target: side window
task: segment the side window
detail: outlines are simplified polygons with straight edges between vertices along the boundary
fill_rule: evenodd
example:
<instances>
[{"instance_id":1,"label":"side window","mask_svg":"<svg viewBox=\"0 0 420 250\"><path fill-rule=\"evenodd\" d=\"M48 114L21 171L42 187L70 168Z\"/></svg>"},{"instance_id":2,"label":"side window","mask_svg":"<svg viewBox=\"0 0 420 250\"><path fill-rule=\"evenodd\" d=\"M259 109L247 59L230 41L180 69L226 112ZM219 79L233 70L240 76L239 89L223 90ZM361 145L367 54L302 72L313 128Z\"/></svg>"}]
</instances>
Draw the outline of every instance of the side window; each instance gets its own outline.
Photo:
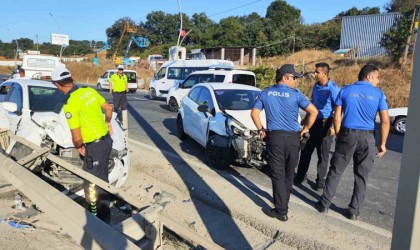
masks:
<instances>
[{"instance_id":1,"label":"side window","mask_svg":"<svg viewBox=\"0 0 420 250\"><path fill-rule=\"evenodd\" d=\"M196 103L198 102L198 97L201 89L203 88L200 87L198 87L193 89L189 92L188 96L190 99Z\"/></svg>"},{"instance_id":2,"label":"side window","mask_svg":"<svg viewBox=\"0 0 420 250\"><path fill-rule=\"evenodd\" d=\"M199 84L200 83L214 82L214 75L212 74L204 74L200 76Z\"/></svg>"},{"instance_id":3,"label":"side window","mask_svg":"<svg viewBox=\"0 0 420 250\"><path fill-rule=\"evenodd\" d=\"M173 67L168 69L168 74L167 79L179 79L177 80L183 79L182 76L182 72L183 68L175 68Z\"/></svg>"},{"instance_id":4,"label":"side window","mask_svg":"<svg viewBox=\"0 0 420 250\"><path fill-rule=\"evenodd\" d=\"M3 84L0 88L0 102L4 101L11 87L11 84Z\"/></svg>"},{"instance_id":5,"label":"side window","mask_svg":"<svg viewBox=\"0 0 420 250\"><path fill-rule=\"evenodd\" d=\"M186 79L190 74L194 72L194 68L183 68L183 78Z\"/></svg>"},{"instance_id":6,"label":"side window","mask_svg":"<svg viewBox=\"0 0 420 250\"><path fill-rule=\"evenodd\" d=\"M166 68L161 68L156 75L156 80L159 80L165 77L166 73L167 68L166 70Z\"/></svg>"},{"instance_id":7,"label":"side window","mask_svg":"<svg viewBox=\"0 0 420 250\"><path fill-rule=\"evenodd\" d=\"M17 111L20 112L22 111L23 99L22 89L20 85L15 83L16 84L13 84L10 90L5 99L5 101L12 102L17 104Z\"/></svg>"},{"instance_id":8,"label":"side window","mask_svg":"<svg viewBox=\"0 0 420 250\"><path fill-rule=\"evenodd\" d=\"M203 89L200 94L198 101L198 103L199 105L206 104L208 105L210 111L213 110L214 106L214 105L210 91L206 88L203 88Z\"/></svg>"},{"instance_id":9,"label":"side window","mask_svg":"<svg viewBox=\"0 0 420 250\"><path fill-rule=\"evenodd\" d=\"M187 78L184 82L184 88L190 88L198 82L199 76L197 75L191 75L191 76Z\"/></svg>"},{"instance_id":10,"label":"side window","mask_svg":"<svg viewBox=\"0 0 420 250\"><path fill-rule=\"evenodd\" d=\"M103 78L107 78L108 74L108 72L106 72L100 77Z\"/></svg>"},{"instance_id":11,"label":"side window","mask_svg":"<svg viewBox=\"0 0 420 250\"><path fill-rule=\"evenodd\" d=\"M226 75L215 75L214 78L214 82L224 82L225 76Z\"/></svg>"},{"instance_id":12,"label":"side window","mask_svg":"<svg viewBox=\"0 0 420 250\"><path fill-rule=\"evenodd\" d=\"M232 78L234 80L231 82L235 83L247 85L251 86L255 86L255 77L253 75L243 74L234 74Z\"/></svg>"}]
</instances>

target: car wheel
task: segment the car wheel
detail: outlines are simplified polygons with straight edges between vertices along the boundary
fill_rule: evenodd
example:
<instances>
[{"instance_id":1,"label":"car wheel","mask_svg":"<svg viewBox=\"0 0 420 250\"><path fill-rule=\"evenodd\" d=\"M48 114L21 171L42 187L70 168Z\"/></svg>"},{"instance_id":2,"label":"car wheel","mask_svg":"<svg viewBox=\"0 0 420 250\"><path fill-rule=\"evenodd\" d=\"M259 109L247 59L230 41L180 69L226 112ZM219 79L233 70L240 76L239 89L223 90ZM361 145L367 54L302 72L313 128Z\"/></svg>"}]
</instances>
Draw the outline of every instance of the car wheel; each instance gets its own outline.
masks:
<instances>
[{"instance_id":1,"label":"car wheel","mask_svg":"<svg viewBox=\"0 0 420 250\"><path fill-rule=\"evenodd\" d=\"M404 135L406 130L406 117L400 117L402 118L398 118L394 123L394 127L395 131L399 134Z\"/></svg>"},{"instance_id":2,"label":"car wheel","mask_svg":"<svg viewBox=\"0 0 420 250\"><path fill-rule=\"evenodd\" d=\"M184 140L187 136L188 135L184 132L183 123L182 117L179 115L177 118L177 135L179 139Z\"/></svg>"},{"instance_id":3,"label":"car wheel","mask_svg":"<svg viewBox=\"0 0 420 250\"><path fill-rule=\"evenodd\" d=\"M97 85L97 90L100 91L102 90L102 88L99 82Z\"/></svg>"},{"instance_id":4,"label":"car wheel","mask_svg":"<svg viewBox=\"0 0 420 250\"><path fill-rule=\"evenodd\" d=\"M173 112L177 112L178 110L178 105L177 100L173 97L171 97L169 101L169 110Z\"/></svg>"},{"instance_id":5,"label":"car wheel","mask_svg":"<svg viewBox=\"0 0 420 250\"><path fill-rule=\"evenodd\" d=\"M216 136L211 136L207 143L205 153L207 162L208 162L211 167L218 169L226 169L229 167L233 160L233 153L231 149L228 149L224 147L220 147L215 145L213 145L212 141L215 137Z\"/></svg>"},{"instance_id":6,"label":"car wheel","mask_svg":"<svg viewBox=\"0 0 420 250\"><path fill-rule=\"evenodd\" d=\"M136 93L136 90L129 90L130 93Z\"/></svg>"},{"instance_id":7,"label":"car wheel","mask_svg":"<svg viewBox=\"0 0 420 250\"><path fill-rule=\"evenodd\" d=\"M152 88L151 90L150 88L149 95L151 100L155 100L157 97L156 90Z\"/></svg>"}]
</instances>

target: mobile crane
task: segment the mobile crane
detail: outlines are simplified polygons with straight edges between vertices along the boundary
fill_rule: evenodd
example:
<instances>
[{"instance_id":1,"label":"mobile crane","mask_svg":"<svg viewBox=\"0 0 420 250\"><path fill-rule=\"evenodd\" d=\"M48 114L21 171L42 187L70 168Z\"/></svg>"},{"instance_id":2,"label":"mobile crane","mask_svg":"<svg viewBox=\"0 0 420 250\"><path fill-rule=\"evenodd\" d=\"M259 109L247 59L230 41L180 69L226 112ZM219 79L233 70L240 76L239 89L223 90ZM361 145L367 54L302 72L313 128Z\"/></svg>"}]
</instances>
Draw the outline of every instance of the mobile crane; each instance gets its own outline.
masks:
<instances>
[{"instance_id":1,"label":"mobile crane","mask_svg":"<svg viewBox=\"0 0 420 250\"><path fill-rule=\"evenodd\" d=\"M103 47L99 48L101 49L94 50L94 53L95 55L93 59L93 64L96 66L100 65L99 64L98 53L101 51L109 49L109 46L107 42L103 42Z\"/></svg>"},{"instance_id":2,"label":"mobile crane","mask_svg":"<svg viewBox=\"0 0 420 250\"><path fill-rule=\"evenodd\" d=\"M136 38L135 36L132 36L127 46L122 63L124 65L129 65L129 66L133 65L133 60L132 60L127 57L133 41L139 48L143 48L148 47L150 43L148 39L144 37L140 36Z\"/></svg>"},{"instance_id":3,"label":"mobile crane","mask_svg":"<svg viewBox=\"0 0 420 250\"><path fill-rule=\"evenodd\" d=\"M120 38L116 46L113 56L113 60L116 65L122 64L122 58L118 57L117 59L117 53L120 46L125 33L125 32L132 33L136 33L137 31L138 30L134 27L131 27L128 21L126 21L124 25L123 30L120 36Z\"/></svg>"}]
</instances>

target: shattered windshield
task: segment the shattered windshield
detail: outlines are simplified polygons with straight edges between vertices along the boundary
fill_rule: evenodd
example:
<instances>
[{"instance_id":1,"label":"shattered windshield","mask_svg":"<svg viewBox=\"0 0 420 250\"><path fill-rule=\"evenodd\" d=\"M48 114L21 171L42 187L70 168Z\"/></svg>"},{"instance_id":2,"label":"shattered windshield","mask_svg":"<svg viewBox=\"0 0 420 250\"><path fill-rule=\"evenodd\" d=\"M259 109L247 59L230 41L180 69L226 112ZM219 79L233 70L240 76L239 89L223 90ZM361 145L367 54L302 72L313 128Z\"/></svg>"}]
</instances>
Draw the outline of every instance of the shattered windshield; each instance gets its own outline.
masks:
<instances>
[{"instance_id":1,"label":"shattered windshield","mask_svg":"<svg viewBox=\"0 0 420 250\"><path fill-rule=\"evenodd\" d=\"M64 103L64 96L58 89L54 88L45 87L37 86L28 86L29 98L29 108L34 112L52 112L59 113Z\"/></svg>"},{"instance_id":2,"label":"shattered windshield","mask_svg":"<svg viewBox=\"0 0 420 250\"><path fill-rule=\"evenodd\" d=\"M221 110L251 110L253 107L256 99L260 91L252 90L229 89L224 89L222 90L215 90L215 94L218 105Z\"/></svg>"}]
</instances>

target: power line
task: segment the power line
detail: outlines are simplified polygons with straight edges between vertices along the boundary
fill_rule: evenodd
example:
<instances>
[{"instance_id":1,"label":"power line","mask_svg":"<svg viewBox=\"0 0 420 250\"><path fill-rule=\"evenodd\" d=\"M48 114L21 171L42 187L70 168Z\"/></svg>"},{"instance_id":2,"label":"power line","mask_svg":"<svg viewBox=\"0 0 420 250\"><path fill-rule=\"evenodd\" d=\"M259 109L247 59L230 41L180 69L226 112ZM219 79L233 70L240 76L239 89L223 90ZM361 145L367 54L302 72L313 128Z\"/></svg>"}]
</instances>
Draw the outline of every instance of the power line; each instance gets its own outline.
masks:
<instances>
[{"instance_id":1,"label":"power line","mask_svg":"<svg viewBox=\"0 0 420 250\"><path fill-rule=\"evenodd\" d=\"M230 9L214 14L207 16L210 17L218 15L234 10L247 6L248 6L255 3L262 1L263 0L256 0L258 1L254 1L240 6Z\"/></svg>"}]
</instances>

